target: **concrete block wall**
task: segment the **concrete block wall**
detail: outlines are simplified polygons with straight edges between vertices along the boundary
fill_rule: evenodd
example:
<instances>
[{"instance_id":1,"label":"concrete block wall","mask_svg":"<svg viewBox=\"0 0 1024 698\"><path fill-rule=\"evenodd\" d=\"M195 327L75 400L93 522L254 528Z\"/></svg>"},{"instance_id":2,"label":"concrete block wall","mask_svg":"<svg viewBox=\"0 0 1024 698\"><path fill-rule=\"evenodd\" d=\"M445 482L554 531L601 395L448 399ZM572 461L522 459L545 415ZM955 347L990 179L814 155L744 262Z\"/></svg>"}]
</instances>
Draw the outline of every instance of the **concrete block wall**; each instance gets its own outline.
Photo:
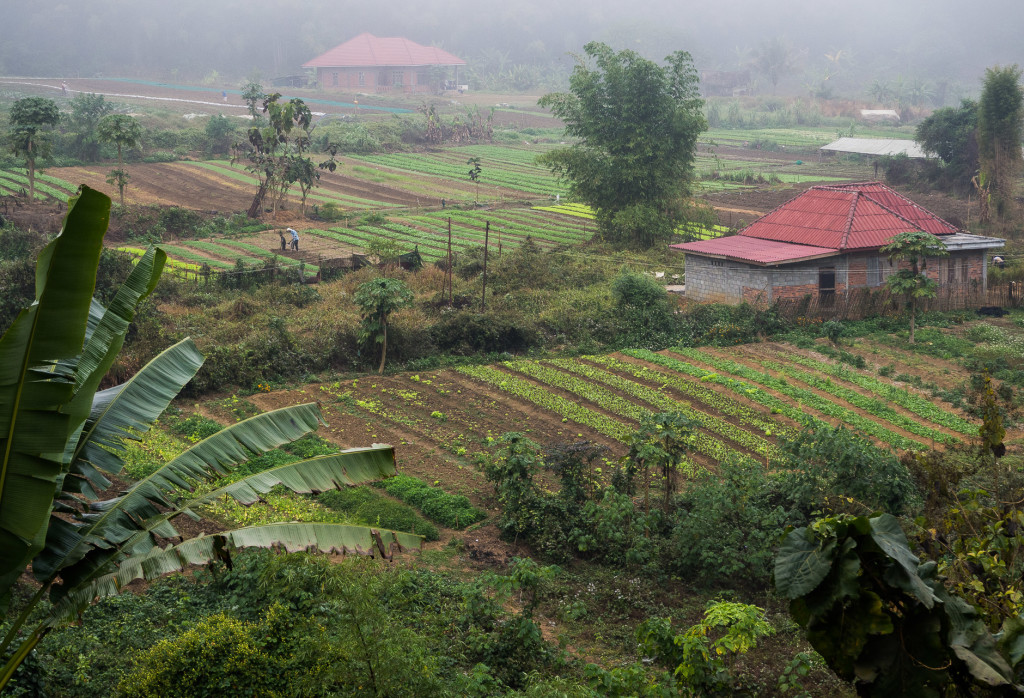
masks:
<instances>
[{"instance_id":1,"label":"concrete block wall","mask_svg":"<svg viewBox=\"0 0 1024 698\"><path fill-rule=\"evenodd\" d=\"M738 303L744 300L750 300L760 294L770 295L770 271L760 267L727 260L719 260L691 254L686 254L685 259L686 298L704 302Z\"/></svg>"}]
</instances>

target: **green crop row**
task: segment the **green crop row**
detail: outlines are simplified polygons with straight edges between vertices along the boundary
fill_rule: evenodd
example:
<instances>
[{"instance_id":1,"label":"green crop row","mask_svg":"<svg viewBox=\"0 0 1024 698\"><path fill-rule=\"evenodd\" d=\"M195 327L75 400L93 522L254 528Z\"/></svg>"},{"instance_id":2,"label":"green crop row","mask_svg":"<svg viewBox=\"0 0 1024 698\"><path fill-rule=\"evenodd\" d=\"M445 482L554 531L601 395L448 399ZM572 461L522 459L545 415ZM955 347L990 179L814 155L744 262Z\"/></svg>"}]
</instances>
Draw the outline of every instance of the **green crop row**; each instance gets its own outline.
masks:
<instances>
[{"instance_id":1,"label":"green crop row","mask_svg":"<svg viewBox=\"0 0 1024 698\"><path fill-rule=\"evenodd\" d=\"M66 203L69 197L68 193L37 179L35 183L36 194L36 198L40 199L40 193L44 194ZM0 178L22 185L27 189L29 184L29 180L27 176L10 171L0 171Z\"/></svg>"},{"instance_id":2,"label":"green crop row","mask_svg":"<svg viewBox=\"0 0 1024 698\"><path fill-rule=\"evenodd\" d=\"M957 438L932 428L896 411L877 397L868 396L846 387L839 385L829 378L799 370L783 364L765 361L764 366L845 401L913 434L942 443L953 444L959 442Z\"/></svg>"},{"instance_id":3,"label":"green crop row","mask_svg":"<svg viewBox=\"0 0 1024 698\"><path fill-rule=\"evenodd\" d=\"M599 413L590 410L519 377L498 370L488 366L463 366L455 368L458 372L498 388L510 394L524 399L542 408L558 414L563 418L591 428L614 439L625 442L633 431L628 426Z\"/></svg>"},{"instance_id":4,"label":"green crop row","mask_svg":"<svg viewBox=\"0 0 1024 698\"><path fill-rule=\"evenodd\" d=\"M826 374L854 384L910 411L925 419L968 436L977 436L978 426L956 415L943 409L932 402L909 391L870 376L863 375L840 365L818 361L796 355L787 355L786 359L799 365L814 369Z\"/></svg>"},{"instance_id":5,"label":"green crop row","mask_svg":"<svg viewBox=\"0 0 1024 698\"><path fill-rule=\"evenodd\" d=\"M682 347L674 347L672 351L688 358L705 363L720 371L724 371L772 389L820 413L838 420L897 448L909 450L920 450L924 444L896 433L875 422L814 393L813 391L796 387L786 381L747 367L733 361L721 358L693 349Z\"/></svg>"},{"instance_id":6,"label":"green crop row","mask_svg":"<svg viewBox=\"0 0 1024 698\"><path fill-rule=\"evenodd\" d=\"M637 378L666 386L691 397L719 412L735 417L743 424L748 424L767 436L788 436L793 434L794 430L774 420L765 417L760 413L735 401L716 391L699 385L691 381L641 365L621 361L609 356L589 356L584 358L617 371L630 374Z\"/></svg>"},{"instance_id":7,"label":"green crop row","mask_svg":"<svg viewBox=\"0 0 1024 698\"><path fill-rule=\"evenodd\" d=\"M207 257L186 248L165 244L160 247L170 255L199 264L206 264L215 269L229 269L233 268L233 264L220 260Z\"/></svg>"},{"instance_id":8,"label":"green crop row","mask_svg":"<svg viewBox=\"0 0 1024 698\"><path fill-rule=\"evenodd\" d=\"M414 477L400 474L376 484L393 496L412 506L417 507L429 519L446 527L460 530L487 517L485 512L473 506L465 496L451 494L440 488L434 487Z\"/></svg>"},{"instance_id":9,"label":"green crop row","mask_svg":"<svg viewBox=\"0 0 1024 698\"><path fill-rule=\"evenodd\" d=\"M655 389L597 368L588 364L583 364L570 360L550 362L593 381L597 381L651 404L661 411L670 412L679 412L698 423L704 428L728 439L763 456L775 456L778 452L776 447L766 440L739 427L696 408L689 402L674 399ZM721 461L729 453L728 448L717 439L706 434L695 434L697 450ZM586 383L582 394L587 396L595 390L602 391L591 383Z\"/></svg>"},{"instance_id":10,"label":"green crop row","mask_svg":"<svg viewBox=\"0 0 1024 698\"><path fill-rule=\"evenodd\" d=\"M253 265L262 264L263 260L246 255L240 254L219 244L205 241L190 241L187 248L194 248L207 253L230 257L242 260L242 262L248 265Z\"/></svg>"},{"instance_id":11,"label":"green crop row","mask_svg":"<svg viewBox=\"0 0 1024 698\"><path fill-rule=\"evenodd\" d=\"M66 180L50 175L46 173L37 171L35 175L37 181L45 182L53 185L65 191L69 194L73 194L78 191L78 186ZM11 168L9 171L27 176L27 170L24 168Z\"/></svg>"}]
</instances>

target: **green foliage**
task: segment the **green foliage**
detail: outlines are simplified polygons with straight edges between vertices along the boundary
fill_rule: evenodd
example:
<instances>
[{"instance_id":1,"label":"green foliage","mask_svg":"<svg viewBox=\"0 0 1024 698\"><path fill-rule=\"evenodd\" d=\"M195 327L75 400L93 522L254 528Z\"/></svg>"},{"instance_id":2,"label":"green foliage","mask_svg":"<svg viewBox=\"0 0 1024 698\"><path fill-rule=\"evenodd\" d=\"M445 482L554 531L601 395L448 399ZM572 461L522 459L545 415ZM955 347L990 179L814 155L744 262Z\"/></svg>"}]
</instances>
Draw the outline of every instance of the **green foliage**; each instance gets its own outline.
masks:
<instances>
[{"instance_id":1,"label":"green foliage","mask_svg":"<svg viewBox=\"0 0 1024 698\"><path fill-rule=\"evenodd\" d=\"M381 344L381 358L379 373L383 373L386 358L388 319L392 312L412 304L413 296L411 289L402 280L383 277L369 280L361 284L356 290L353 299L360 311L362 319L360 334L360 341L372 340L376 344Z\"/></svg>"},{"instance_id":2,"label":"green foliage","mask_svg":"<svg viewBox=\"0 0 1024 698\"><path fill-rule=\"evenodd\" d=\"M365 487L326 491L317 496L318 502L334 510L351 514L354 518L366 525L422 535L428 541L435 541L439 539L439 532L436 526L416 515L409 507L390 500Z\"/></svg>"},{"instance_id":3,"label":"green foliage","mask_svg":"<svg viewBox=\"0 0 1024 698\"><path fill-rule=\"evenodd\" d=\"M980 177L986 182L984 186L993 194L992 204L1000 218L1009 213L1014 193L1014 184L1022 166L1021 142L1024 138L1024 91L1020 84L1022 72L1017 65L987 68L978 107L977 135L980 166Z\"/></svg>"},{"instance_id":4,"label":"green foliage","mask_svg":"<svg viewBox=\"0 0 1024 698\"><path fill-rule=\"evenodd\" d=\"M208 119L203 131L207 141L206 151L211 155L227 154L236 136L237 130L234 123L223 114L215 114Z\"/></svg>"},{"instance_id":5,"label":"green foliage","mask_svg":"<svg viewBox=\"0 0 1024 698\"><path fill-rule=\"evenodd\" d=\"M785 484L769 475L764 465L751 461L730 460L720 463L720 473L706 473L686 488L677 499L670 521L671 531L664 545L664 566L673 573L708 586L732 587L742 585L758 588L767 582L780 535L787 525L804 523L805 519L786 505Z\"/></svg>"},{"instance_id":6,"label":"green foliage","mask_svg":"<svg viewBox=\"0 0 1024 698\"><path fill-rule=\"evenodd\" d=\"M915 322L918 298L933 298L937 292L937 283L925 275L928 258L948 256L949 252L943 242L933 235L922 231L900 233L892 237L890 242L879 249L880 253L888 255L891 261L908 263L909 268L900 268L886 279L886 285L891 293L910 299L910 333L909 340L912 345L915 341Z\"/></svg>"},{"instance_id":7,"label":"green foliage","mask_svg":"<svg viewBox=\"0 0 1024 698\"><path fill-rule=\"evenodd\" d=\"M440 488L431 486L415 477L404 475L399 475L382 482L380 486L388 493L407 503L420 509L426 517L445 527L460 530L487 517L484 512L472 506L468 499L462 495L453 495Z\"/></svg>"},{"instance_id":8,"label":"green foliage","mask_svg":"<svg viewBox=\"0 0 1024 698\"><path fill-rule=\"evenodd\" d=\"M9 130L7 136L8 147L13 154L24 159L27 165L29 185L29 200L35 199L35 172L36 162L39 157L44 157L50 152L51 146L50 133L59 121L60 115L59 109L54 101L39 97L27 97L15 101L11 107L9 118Z\"/></svg>"},{"instance_id":9,"label":"green foliage","mask_svg":"<svg viewBox=\"0 0 1024 698\"><path fill-rule=\"evenodd\" d=\"M570 92L544 95L539 102L565 122L567 135L580 139L576 145L551 151L539 159L569 183L571 195L595 209L603 236L619 246L647 247L668 237L678 222L680 207L691 180L697 137L706 127L698 87L698 78L689 54L679 51L666 58L667 65L662 67L629 50L616 52L603 43L591 42L584 47L585 56L595 62L593 67L581 58L569 79Z\"/></svg>"},{"instance_id":10,"label":"green foliage","mask_svg":"<svg viewBox=\"0 0 1024 698\"><path fill-rule=\"evenodd\" d=\"M822 424L806 423L801 431L792 438L783 439L782 448L786 455L782 463L772 464L784 471L785 489L794 509L807 517L819 512L836 512L858 508L869 511L883 511L898 515L911 514L920 503L920 496L910 473L893 452L880 449L867 439L842 425L834 427Z\"/></svg>"},{"instance_id":11,"label":"green foliage","mask_svg":"<svg viewBox=\"0 0 1024 698\"><path fill-rule=\"evenodd\" d=\"M69 125L72 131L72 151L75 156L87 162L94 162L100 158L100 143L96 131L99 121L113 110L113 105L107 102L102 94L97 94L80 92L70 102L71 112Z\"/></svg>"},{"instance_id":12,"label":"green foliage","mask_svg":"<svg viewBox=\"0 0 1024 698\"><path fill-rule=\"evenodd\" d=\"M652 618L643 622L637 630L637 640L642 654L668 670L654 683L644 679L641 667L636 665L606 671L593 665L588 666L592 686L606 696L667 696L671 695L696 696L735 694L743 689L730 670L736 658L755 648L759 639L774 634L774 630L765 618L764 611L756 606L722 601L710 604L700 622L677 634L672 627L671 618Z\"/></svg>"},{"instance_id":13,"label":"green foliage","mask_svg":"<svg viewBox=\"0 0 1024 698\"><path fill-rule=\"evenodd\" d=\"M659 348L671 342L676 326L665 288L650 276L623 268L611 283L612 296L616 306L617 316L621 329L617 340L624 346L643 348Z\"/></svg>"},{"instance_id":14,"label":"green foliage","mask_svg":"<svg viewBox=\"0 0 1024 698\"><path fill-rule=\"evenodd\" d=\"M856 682L859 695L929 696L954 688L963 696L971 690L972 683L1009 689L1014 680L1010 661L1019 664L1020 621L1009 622L999 640L988 632L976 609L948 592L937 576L935 562L919 563L896 519L887 513L868 517L839 516L822 519L808 527L792 530L785 539L775 563L774 580L779 595L790 600L791 615L807 632L808 641L842 679Z\"/></svg>"},{"instance_id":15,"label":"green foliage","mask_svg":"<svg viewBox=\"0 0 1024 698\"><path fill-rule=\"evenodd\" d=\"M951 189L962 191L969 189L971 178L978 169L978 143L976 136L978 121L978 104L972 100L963 99L959 107L947 107L936 110L916 126L915 139L926 151L937 154L945 164L946 179Z\"/></svg>"},{"instance_id":16,"label":"green foliage","mask_svg":"<svg viewBox=\"0 0 1024 698\"><path fill-rule=\"evenodd\" d=\"M654 472L660 473L660 484L664 492L663 508L668 509L669 502L678 487L679 472L684 470L692 476L695 469L685 461L685 454L690 450L698 423L680 412L648 414L640 420L639 427L628 440L629 452L624 460L625 466L620 472L625 476L620 478L621 486L613 479L614 484L628 494L634 494L634 473L641 476L645 511L649 511L650 490Z\"/></svg>"}]
</instances>

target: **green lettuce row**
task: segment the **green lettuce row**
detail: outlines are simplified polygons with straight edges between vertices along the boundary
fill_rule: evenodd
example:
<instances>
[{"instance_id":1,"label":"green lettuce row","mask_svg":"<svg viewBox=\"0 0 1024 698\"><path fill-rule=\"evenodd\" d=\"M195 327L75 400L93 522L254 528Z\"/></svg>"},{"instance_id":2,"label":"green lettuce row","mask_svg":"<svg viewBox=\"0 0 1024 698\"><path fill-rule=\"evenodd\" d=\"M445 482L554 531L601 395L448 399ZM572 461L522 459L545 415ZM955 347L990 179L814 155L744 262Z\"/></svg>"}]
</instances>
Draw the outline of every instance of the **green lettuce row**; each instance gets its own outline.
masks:
<instances>
[{"instance_id":1,"label":"green lettuce row","mask_svg":"<svg viewBox=\"0 0 1024 698\"><path fill-rule=\"evenodd\" d=\"M878 379L858 373L840 365L819 361L796 355L786 355L785 359L793 363L816 370L854 384L908 410L936 424L941 425L968 436L977 436L978 426L939 407L932 402L914 393Z\"/></svg>"},{"instance_id":2,"label":"green lettuce row","mask_svg":"<svg viewBox=\"0 0 1024 698\"><path fill-rule=\"evenodd\" d=\"M660 391L586 364L581 364L571 360L555 360L548 363L559 366L591 380L603 383L653 405L660 411L679 412L699 423L704 428L730 440L760 455L772 457L779 455L777 447L759 436L744 429L696 408L690 402L673 399ZM710 441L707 445L711 452L698 448L701 452L720 460L728 453L728 449L715 438L707 435ZM584 392L578 394L588 396L596 390L604 392L592 383L583 382L581 388Z\"/></svg>"},{"instance_id":3,"label":"green lettuce row","mask_svg":"<svg viewBox=\"0 0 1024 698\"><path fill-rule=\"evenodd\" d=\"M718 392L677 376L652 369L648 367L618 360L610 356L587 356L586 359L604 365L611 369L631 374L635 377L668 386L697 400L720 412L736 417L740 422L754 427L767 436L790 436L795 434L795 430L774 420L765 417L760 413L733 400Z\"/></svg>"},{"instance_id":4,"label":"green lettuce row","mask_svg":"<svg viewBox=\"0 0 1024 698\"><path fill-rule=\"evenodd\" d=\"M854 390L837 384L829 378L799 370L776 362L765 362L765 367L782 373L787 376L830 394L912 433L941 443L954 444L959 442L958 438L932 428L896 411L890 406L880 402L879 398L864 395Z\"/></svg>"},{"instance_id":5,"label":"green lettuce row","mask_svg":"<svg viewBox=\"0 0 1024 698\"><path fill-rule=\"evenodd\" d=\"M598 432L622 442L626 442L633 431L630 427L607 416L590 410L519 377L500 371L488 366L462 366L454 369L460 373L500 389L505 392L524 399L542 408L555 413L566 419L594 429Z\"/></svg>"},{"instance_id":6,"label":"green lettuce row","mask_svg":"<svg viewBox=\"0 0 1024 698\"><path fill-rule=\"evenodd\" d=\"M810 390L798 388L785 381L729 360L719 358L691 348L675 347L672 351L688 358L708 364L717 370L724 371L775 390L822 414L836 419L892 446L907 450L920 450L925 444L898 434L873 421L818 395Z\"/></svg>"}]
</instances>

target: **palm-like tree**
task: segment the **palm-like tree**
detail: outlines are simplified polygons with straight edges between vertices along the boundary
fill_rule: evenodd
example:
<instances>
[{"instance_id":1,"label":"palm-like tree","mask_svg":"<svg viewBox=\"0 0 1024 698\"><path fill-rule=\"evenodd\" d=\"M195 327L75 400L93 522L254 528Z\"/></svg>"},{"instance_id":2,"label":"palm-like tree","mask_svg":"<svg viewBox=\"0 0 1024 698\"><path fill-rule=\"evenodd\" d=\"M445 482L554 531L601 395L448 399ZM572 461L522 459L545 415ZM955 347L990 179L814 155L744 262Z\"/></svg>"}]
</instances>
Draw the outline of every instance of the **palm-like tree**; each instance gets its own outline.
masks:
<instances>
[{"instance_id":1,"label":"palm-like tree","mask_svg":"<svg viewBox=\"0 0 1024 698\"><path fill-rule=\"evenodd\" d=\"M126 383L101 391L96 390L120 349L138 303L154 289L167 255L152 248L143 256L106 310L91 299L103 236L109 218L110 198L83 186L82 193L70 202L62 233L42 251L38 264L37 302L24 309L0 341L0 497L0 593L7 599L16 580L29 569L40 586L0 642L0 656L9 656L0 673L0 691L19 665L53 626L76 615L95 598L115 594L134 579L148 579L195 564L228 557L232 548L256 546L391 554L395 549L420 546L419 536L342 525L283 523L238 529L167 545L168 540L180 537L172 522L180 514L196 518L195 508L226 494L247 505L279 483L297 492L321 491L394 475L394 449L383 444L271 468L200 496L191 494L194 483L214 481L248 459L300 437L318 427L322 416L314 403L262 414L227 428L187 450L117 496L101 501L96 493L111 486L105 474L116 474L121 468L121 442L146 430L202 365L203 358L188 338L161 353ZM31 614L47 594L54 606L23 635Z\"/></svg>"},{"instance_id":2,"label":"palm-like tree","mask_svg":"<svg viewBox=\"0 0 1024 698\"><path fill-rule=\"evenodd\" d=\"M127 184L128 176L123 163L123 150L138 147L141 143L143 132L142 126L134 117L123 114L109 114L101 119L97 126L97 136L100 141L116 145L118 156L118 168L110 173L109 182L118 186L121 206L124 206L124 190Z\"/></svg>"}]
</instances>

